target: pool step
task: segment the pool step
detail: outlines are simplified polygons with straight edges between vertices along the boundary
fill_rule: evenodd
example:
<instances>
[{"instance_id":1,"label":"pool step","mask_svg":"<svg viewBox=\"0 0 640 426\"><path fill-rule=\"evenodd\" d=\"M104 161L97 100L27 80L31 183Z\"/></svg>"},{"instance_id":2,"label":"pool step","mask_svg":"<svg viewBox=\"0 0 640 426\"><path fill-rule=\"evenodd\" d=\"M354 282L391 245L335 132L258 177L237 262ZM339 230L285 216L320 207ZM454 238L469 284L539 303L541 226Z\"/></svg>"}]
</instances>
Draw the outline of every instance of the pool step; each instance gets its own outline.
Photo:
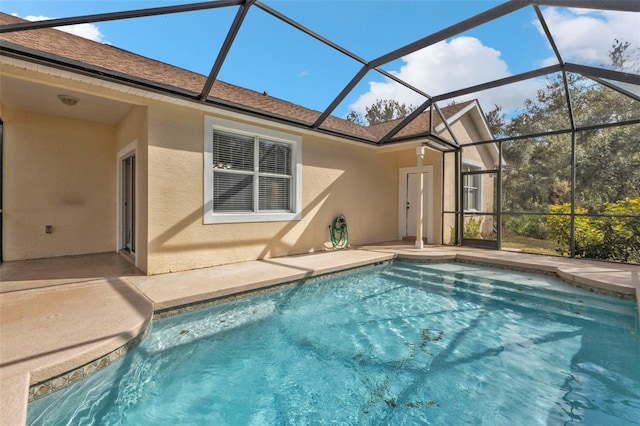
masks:
<instances>
[{"instance_id":1,"label":"pool step","mask_svg":"<svg viewBox=\"0 0 640 426\"><path fill-rule=\"evenodd\" d=\"M414 264L406 262L396 262L381 273L390 278L401 279L440 294L463 293L480 303L495 301L523 309L534 309L586 320L605 322L616 327L626 326L637 317L634 302L599 295L564 284L554 277L541 275L526 275L480 267L464 265L448 264L449 270L443 270L442 265ZM512 282L498 277L502 275L515 275L519 282Z\"/></svg>"},{"instance_id":2,"label":"pool step","mask_svg":"<svg viewBox=\"0 0 640 426\"><path fill-rule=\"evenodd\" d=\"M470 287L485 288L492 291L496 289L509 292L517 291L547 299L557 299L564 302L575 300L580 300L580 304L587 303L591 306L609 310L627 309L634 304L629 301L601 295L568 285L556 277L538 274L526 274L517 272L465 265L459 265L459 269L454 269L456 264L446 265L452 270L444 270L440 268L422 264L416 264L396 263L397 270L405 271L415 277L428 278L435 283L455 283L462 288L466 285ZM509 274L513 275L517 281L504 277Z\"/></svg>"}]
</instances>

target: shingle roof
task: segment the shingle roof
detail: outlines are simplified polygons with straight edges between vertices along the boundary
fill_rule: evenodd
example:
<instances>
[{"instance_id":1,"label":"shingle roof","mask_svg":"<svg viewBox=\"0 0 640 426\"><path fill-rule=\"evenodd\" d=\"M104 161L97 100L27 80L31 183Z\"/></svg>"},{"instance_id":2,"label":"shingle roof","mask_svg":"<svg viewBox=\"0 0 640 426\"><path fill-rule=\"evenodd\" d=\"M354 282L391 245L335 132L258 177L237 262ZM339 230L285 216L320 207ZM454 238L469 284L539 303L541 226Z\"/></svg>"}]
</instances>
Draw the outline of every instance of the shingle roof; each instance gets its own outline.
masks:
<instances>
[{"instance_id":1,"label":"shingle roof","mask_svg":"<svg viewBox=\"0 0 640 426\"><path fill-rule=\"evenodd\" d=\"M401 137L422 134L430 130L430 115L429 110L420 114L396 134L395 137ZM369 131L378 139L380 139L397 126L405 118L400 118L372 125L368 127ZM443 115L448 119L475 101L468 101L454 104L440 109ZM442 122L439 114L435 110L433 116L434 120L433 127L439 126Z\"/></svg>"},{"instance_id":2,"label":"shingle roof","mask_svg":"<svg viewBox=\"0 0 640 426\"><path fill-rule=\"evenodd\" d=\"M208 77L169 64L148 58L110 45L97 42L51 28L1 33L0 40L58 57L97 67L106 71L127 75L139 80L170 87L189 92L195 96L200 93ZM282 118L310 126L319 118L320 112L258 92L216 80L210 92L210 96L224 103ZM322 123L321 128L371 141L377 141L397 124L398 120L371 126L363 126L335 116L330 116ZM429 111L421 114L397 135L399 136L422 133L429 130ZM0 24L4 25L26 21L20 18L0 12ZM441 109L447 118L459 111L459 104Z\"/></svg>"}]
</instances>

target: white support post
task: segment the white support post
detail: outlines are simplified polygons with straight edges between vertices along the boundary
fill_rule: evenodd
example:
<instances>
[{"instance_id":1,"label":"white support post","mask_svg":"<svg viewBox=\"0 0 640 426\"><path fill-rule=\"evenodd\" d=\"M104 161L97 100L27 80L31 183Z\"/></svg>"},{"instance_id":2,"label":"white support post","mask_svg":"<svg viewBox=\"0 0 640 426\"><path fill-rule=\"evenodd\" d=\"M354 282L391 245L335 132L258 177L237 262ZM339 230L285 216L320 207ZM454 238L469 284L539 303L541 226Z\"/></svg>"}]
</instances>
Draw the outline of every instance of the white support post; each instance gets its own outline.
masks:
<instances>
[{"instance_id":1,"label":"white support post","mask_svg":"<svg viewBox=\"0 0 640 426\"><path fill-rule=\"evenodd\" d=\"M424 146L416 147L417 163L417 170L416 189L417 193L416 200L416 234L415 247L422 250L424 246L423 237L423 225L424 221L423 218L424 214L423 209L424 202L423 173L423 162L425 150Z\"/></svg>"}]
</instances>

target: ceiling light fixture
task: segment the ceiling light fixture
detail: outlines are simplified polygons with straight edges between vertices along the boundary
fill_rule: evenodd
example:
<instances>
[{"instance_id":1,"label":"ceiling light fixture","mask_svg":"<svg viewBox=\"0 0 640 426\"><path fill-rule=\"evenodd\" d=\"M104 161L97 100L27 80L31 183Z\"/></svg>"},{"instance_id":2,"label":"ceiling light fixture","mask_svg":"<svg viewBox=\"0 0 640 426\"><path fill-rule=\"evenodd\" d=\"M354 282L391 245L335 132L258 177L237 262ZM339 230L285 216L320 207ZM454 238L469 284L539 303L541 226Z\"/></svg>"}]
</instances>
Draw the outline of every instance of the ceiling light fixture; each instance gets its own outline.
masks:
<instances>
[{"instance_id":1,"label":"ceiling light fixture","mask_svg":"<svg viewBox=\"0 0 640 426\"><path fill-rule=\"evenodd\" d=\"M75 106L79 101L79 99L73 96L62 94L61 93L58 97L62 103L68 106Z\"/></svg>"}]
</instances>

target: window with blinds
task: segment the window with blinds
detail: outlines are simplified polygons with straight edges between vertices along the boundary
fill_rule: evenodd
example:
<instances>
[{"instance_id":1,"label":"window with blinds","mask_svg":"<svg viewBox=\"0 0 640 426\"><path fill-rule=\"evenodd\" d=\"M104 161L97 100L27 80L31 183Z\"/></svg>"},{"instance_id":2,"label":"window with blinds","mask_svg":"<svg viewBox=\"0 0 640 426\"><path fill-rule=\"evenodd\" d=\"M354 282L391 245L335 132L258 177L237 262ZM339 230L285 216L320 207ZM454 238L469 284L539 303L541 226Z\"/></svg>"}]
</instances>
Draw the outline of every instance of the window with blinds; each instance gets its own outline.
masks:
<instances>
[{"instance_id":1,"label":"window with blinds","mask_svg":"<svg viewBox=\"0 0 640 426\"><path fill-rule=\"evenodd\" d=\"M291 134L270 128L265 128L244 122L239 122L212 116L204 116L204 206L204 224L300 220L302 216L302 139L299 135Z\"/></svg>"},{"instance_id":2,"label":"window with blinds","mask_svg":"<svg viewBox=\"0 0 640 426\"><path fill-rule=\"evenodd\" d=\"M290 144L265 140L258 137L245 136L222 131L214 130L213 135L212 155L213 179L213 212L220 212L291 211L292 153L292 148ZM258 167L253 166L257 163Z\"/></svg>"}]
</instances>

